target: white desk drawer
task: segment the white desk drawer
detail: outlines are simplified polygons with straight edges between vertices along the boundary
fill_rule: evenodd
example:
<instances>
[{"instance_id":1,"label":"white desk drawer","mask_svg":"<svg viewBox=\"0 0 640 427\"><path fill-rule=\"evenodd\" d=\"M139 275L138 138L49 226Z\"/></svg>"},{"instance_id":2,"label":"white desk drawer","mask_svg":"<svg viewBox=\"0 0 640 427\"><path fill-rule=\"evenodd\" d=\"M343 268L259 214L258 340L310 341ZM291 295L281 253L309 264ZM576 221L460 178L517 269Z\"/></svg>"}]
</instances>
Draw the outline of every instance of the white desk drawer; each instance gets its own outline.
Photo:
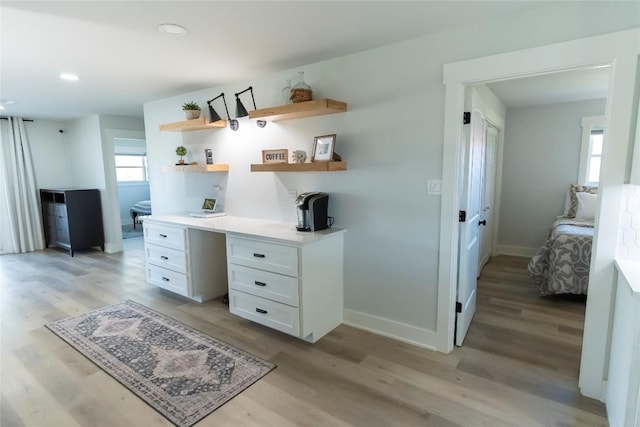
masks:
<instances>
[{"instance_id":1,"label":"white desk drawer","mask_svg":"<svg viewBox=\"0 0 640 427\"><path fill-rule=\"evenodd\" d=\"M231 289L229 292L229 302L230 312L250 320L291 335L298 336L300 330L299 309L283 304L261 298Z\"/></svg>"},{"instance_id":2,"label":"white desk drawer","mask_svg":"<svg viewBox=\"0 0 640 427\"><path fill-rule=\"evenodd\" d=\"M191 297L188 287L188 283L187 276L184 274L178 273L171 270L149 264L147 267L147 279L150 284L166 289L184 296Z\"/></svg>"},{"instance_id":3,"label":"white desk drawer","mask_svg":"<svg viewBox=\"0 0 640 427\"><path fill-rule=\"evenodd\" d=\"M299 307L298 279L291 277L233 264L229 264L228 275L229 288L262 297L296 307Z\"/></svg>"},{"instance_id":4,"label":"white desk drawer","mask_svg":"<svg viewBox=\"0 0 640 427\"><path fill-rule=\"evenodd\" d=\"M296 277L298 276L298 263L297 248L294 247L227 236L227 256L229 263L237 264Z\"/></svg>"},{"instance_id":5,"label":"white desk drawer","mask_svg":"<svg viewBox=\"0 0 640 427\"><path fill-rule=\"evenodd\" d=\"M185 250L185 228L166 226L167 225L149 223L146 221L143 222L145 243L149 243L166 247L178 250Z\"/></svg>"},{"instance_id":6,"label":"white desk drawer","mask_svg":"<svg viewBox=\"0 0 640 427\"><path fill-rule=\"evenodd\" d=\"M185 252L160 246L148 244L145 247L147 262L162 267L167 268L174 271L187 274L187 261Z\"/></svg>"}]
</instances>

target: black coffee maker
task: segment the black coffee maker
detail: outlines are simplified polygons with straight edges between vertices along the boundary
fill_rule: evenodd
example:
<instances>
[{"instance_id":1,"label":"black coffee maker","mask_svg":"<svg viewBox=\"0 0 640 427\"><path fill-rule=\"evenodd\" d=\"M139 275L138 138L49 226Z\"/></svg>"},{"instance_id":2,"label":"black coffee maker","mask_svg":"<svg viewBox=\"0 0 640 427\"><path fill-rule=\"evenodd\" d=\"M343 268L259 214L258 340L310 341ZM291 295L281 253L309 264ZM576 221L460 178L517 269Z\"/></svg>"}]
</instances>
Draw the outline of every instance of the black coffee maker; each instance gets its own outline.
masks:
<instances>
[{"instance_id":1,"label":"black coffee maker","mask_svg":"<svg viewBox=\"0 0 640 427\"><path fill-rule=\"evenodd\" d=\"M321 192L307 192L299 195L295 201L297 209L297 231L316 231L328 228L328 194Z\"/></svg>"}]
</instances>

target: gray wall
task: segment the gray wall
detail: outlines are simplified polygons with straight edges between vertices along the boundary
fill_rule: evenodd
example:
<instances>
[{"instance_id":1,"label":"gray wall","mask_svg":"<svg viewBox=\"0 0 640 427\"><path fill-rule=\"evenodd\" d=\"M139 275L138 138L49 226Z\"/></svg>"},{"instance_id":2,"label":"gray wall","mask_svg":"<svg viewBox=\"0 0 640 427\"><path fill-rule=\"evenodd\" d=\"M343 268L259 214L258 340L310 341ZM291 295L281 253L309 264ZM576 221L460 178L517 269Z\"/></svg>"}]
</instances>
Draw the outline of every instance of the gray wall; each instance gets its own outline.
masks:
<instances>
[{"instance_id":1,"label":"gray wall","mask_svg":"<svg viewBox=\"0 0 640 427\"><path fill-rule=\"evenodd\" d=\"M345 319L361 326L399 336L409 331L426 336L436 329L440 222L440 197L427 195L427 181L442 176L444 87L442 81L443 64L637 26L637 5L630 3L597 4L567 2L505 19L475 25L257 78L147 103L144 107L146 132L150 169L151 199L157 214L192 210L219 185L225 189L225 209L228 214L295 222L293 200L287 197L287 188L301 191L324 190L331 194L329 205L330 214L336 218L335 226L349 230L345 236ZM280 103L284 79L293 77L298 70L305 71L305 80L313 89L316 98L331 97L348 103L348 113L267 124L266 129L244 120L238 133L227 129L181 133L159 132L159 124L183 120L180 104L193 99L201 105L222 91L228 94L253 86L258 107L269 107ZM314 136L337 132L336 150L349 163L349 171L331 173L250 173L250 163L261 163L261 149L280 148L311 150ZM216 162L230 164L229 174L176 174L162 170L176 162L175 149L176 145L185 145L189 151L186 161L204 161L204 148L212 148Z\"/></svg>"},{"instance_id":2,"label":"gray wall","mask_svg":"<svg viewBox=\"0 0 640 427\"><path fill-rule=\"evenodd\" d=\"M149 183L136 183L134 184L124 184L118 185L118 201L120 212L120 216L122 225L130 225L134 223L130 215L130 211L129 210L133 204L143 200L149 200L150 198Z\"/></svg>"},{"instance_id":3,"label":"gray wall","mask_svg":"<svg viewBox=\"0 0 640 427\"><path fill-rule=\"evenodd\" d=\"M498 252L528 255L535 251L546 239L552 223L563 212L565 197L569 185L577 183L582 132L581 121L582 116L591 116L604 114L606 100L601 100L507 109L504 141L503 166L498 243Z\"/></svg>"}]
</instances>

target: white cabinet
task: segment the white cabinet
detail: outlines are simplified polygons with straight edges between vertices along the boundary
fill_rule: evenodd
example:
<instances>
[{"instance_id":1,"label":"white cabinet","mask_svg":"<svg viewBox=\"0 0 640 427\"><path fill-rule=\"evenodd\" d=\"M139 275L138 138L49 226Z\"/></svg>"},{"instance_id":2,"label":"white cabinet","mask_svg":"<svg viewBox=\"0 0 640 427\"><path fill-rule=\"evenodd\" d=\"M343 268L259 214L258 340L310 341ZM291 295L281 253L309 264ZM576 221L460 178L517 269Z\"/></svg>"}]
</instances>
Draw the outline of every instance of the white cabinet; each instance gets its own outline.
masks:
<instances>
[{"instance_id":1,"label":"white cabinet","mask_svg":"<svg viewBox=\"0 0 640 427\"><path fill-rule=\"evenodd\" d=\"M144 228L145 250L148 283L200 302L220 296L227 292L225 235L223 234L152 222L154 220L146 219L143 224Z\"/></svg>"},{"instance_id":2,"label":"white cabinet","mask_svg":"<svg viewBox=\"0 0 640 427\"><path fill-rule=\"evenodd\" d=\"M612 427L640 426L640 261L617 260L618 276L609 362L606 403L609 422Z\"/></svg>"},{"instance_id":3,"label":"white cabinet","mask_svg":"<svg viewBox=\"0 0 640 427\"><path fill-rule=\"evenodd\" d=\"M315 342L342 322L343 300L343 237L341 233L298 246L255 238L250 238L227 235L229 306L232 313L288 334L296 336L309 342Z\"/></svg>"}]
</instances>

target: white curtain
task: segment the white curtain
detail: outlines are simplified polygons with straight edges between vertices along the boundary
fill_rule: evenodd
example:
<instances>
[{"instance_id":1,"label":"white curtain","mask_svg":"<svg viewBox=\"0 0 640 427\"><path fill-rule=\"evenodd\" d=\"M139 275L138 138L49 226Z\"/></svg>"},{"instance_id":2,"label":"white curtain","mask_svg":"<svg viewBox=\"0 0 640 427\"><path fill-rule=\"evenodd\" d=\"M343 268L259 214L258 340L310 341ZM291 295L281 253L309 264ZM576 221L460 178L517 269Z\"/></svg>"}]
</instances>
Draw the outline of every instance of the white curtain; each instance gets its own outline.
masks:
<instances>
[{"instance_id":1,"label":"white curtain","mask_svg":"<svg viewBox=\"0 0 640 427\"><path fill-rule=\"evenodd\" d=\"M38 193L33 165L24 122L22 118L10 117L6 120L0 120L2 129L0 137L0 254L13 253L21 253L44 249L45 243Z\"/></svg>"}]
</instances>

